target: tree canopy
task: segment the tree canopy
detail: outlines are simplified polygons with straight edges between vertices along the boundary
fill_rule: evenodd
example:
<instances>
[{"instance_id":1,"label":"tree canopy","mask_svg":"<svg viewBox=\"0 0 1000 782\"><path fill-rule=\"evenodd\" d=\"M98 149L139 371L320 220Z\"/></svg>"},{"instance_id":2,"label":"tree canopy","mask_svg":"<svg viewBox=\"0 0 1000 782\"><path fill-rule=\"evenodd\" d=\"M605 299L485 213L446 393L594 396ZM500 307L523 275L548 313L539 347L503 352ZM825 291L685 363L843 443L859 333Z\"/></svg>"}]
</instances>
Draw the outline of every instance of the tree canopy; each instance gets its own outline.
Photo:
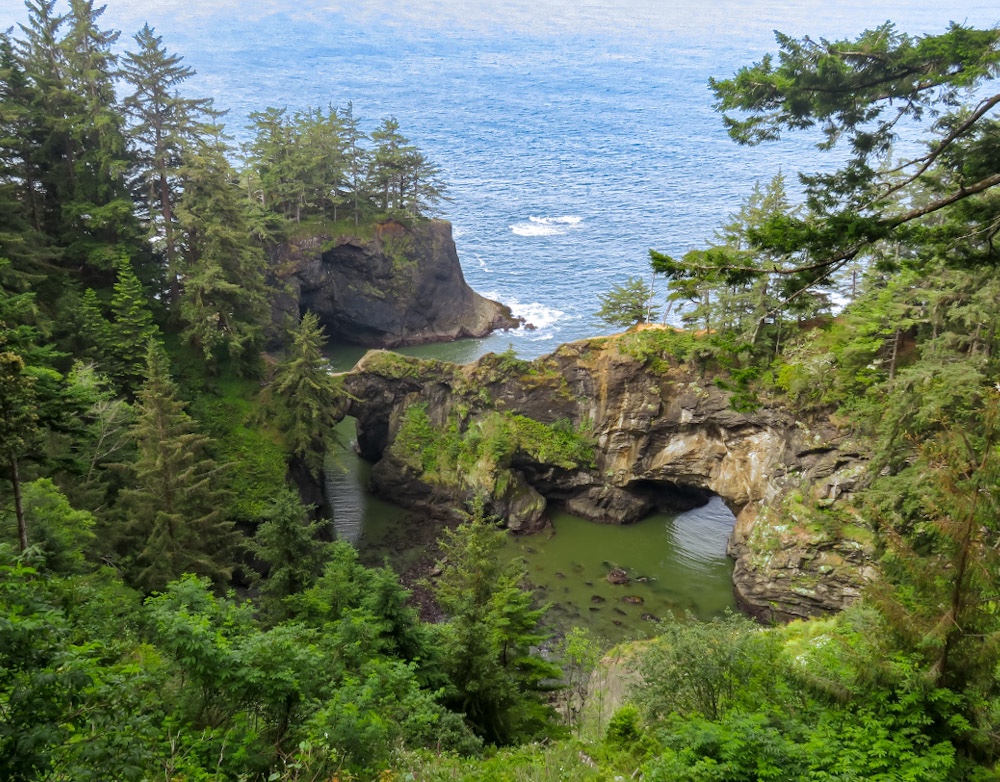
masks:
<instances>
[{"instance_id":1,"label":"tree canopy","mask_svg":"<svg viewBox=\"0 0 1000 782\"><path fill-rule=\"evenodd\" d=\"M661 254L653 258L654 268L673 278L722 276L728 284L749 277L779 277L787 303L811 287L825 282L859 256L886 268L925 263L935 256L957 265L995 263L998 208L994 189L1000 182L995 150L1000 140L1000 124L995 113L1000 100L989 88L1000 66L1000 29L978 30L956 23L940 35L910 36L888 22L851 40L832 41L776 34L779 53L740 69L732 78L710 81L730 136L740 144L754 145L776 140L785 132L806 131L818 134L817 147L824 151L843 149L846 160L835 172L799 175L805 189L805 209L801 214L775 213L747 233L752 247L782 259L765 269L728 257L693 257L677 261ZM899 243L907 249L899 254L887 249Z\"/></svg>"}]
</instances>

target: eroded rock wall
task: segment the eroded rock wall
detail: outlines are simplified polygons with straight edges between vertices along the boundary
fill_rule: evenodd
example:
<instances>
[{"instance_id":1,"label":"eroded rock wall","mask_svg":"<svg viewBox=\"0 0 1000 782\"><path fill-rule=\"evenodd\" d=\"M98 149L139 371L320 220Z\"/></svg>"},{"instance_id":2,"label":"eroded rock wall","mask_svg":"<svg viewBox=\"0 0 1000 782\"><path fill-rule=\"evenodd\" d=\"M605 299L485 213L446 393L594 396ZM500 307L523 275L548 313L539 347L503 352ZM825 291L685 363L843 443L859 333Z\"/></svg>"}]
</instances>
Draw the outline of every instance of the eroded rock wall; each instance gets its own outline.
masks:
<instances>
[{"instance_id":1,"label":"eroded rock wall","mask_svg":"<svg viewBox=\"0 0 1000 782\"><path fill-rule=\"evenodd\" d=\"M431 512L452 512L477 495L515 530L532 530L544 525L548 507L556 506L598 522L620 524L636 521L654 509L677 510L701 504L709 492L719 494L738 516L729 551L736 560L735 589L744 608L764 619L781 619L840 610L855 599L869 577L869 541L850 510L850 494L863 473L862 456L842 431L823 418L797 419L779 404L766 404L750 415L731 410L728 394L690 368L634 348L634 334L566 344L550 355L529 363L509 356L488 356L469 366L415 360L388 353L370 353L346 379L363 455L375 462L372 488L395 502ZM571 437L588 441L589 456L582 458ZM543 440L564 437L569 446L546 448ZM536 434L523 418L548 426Z\"/></svg>"},{"instance_id":2,"label":"eroded rock wall","mask_svg":"<svg viewBox=\"0 0 1000 782\"><path fill-rule=\"evenodd\" d=\"M277 284L284 291L276 300L274 319L279 325L288 318L297 319L304 310L317 313L330 338L372 347L390 347L484 336L496 330L515 328L521 325L506 306L480 296L466 284L453 239L450 222L435 219L407 227L391 222L374 226L371 237L343 236L335 239L319 236L274 248L271 266Z\"/></svg>"}]
</instances>

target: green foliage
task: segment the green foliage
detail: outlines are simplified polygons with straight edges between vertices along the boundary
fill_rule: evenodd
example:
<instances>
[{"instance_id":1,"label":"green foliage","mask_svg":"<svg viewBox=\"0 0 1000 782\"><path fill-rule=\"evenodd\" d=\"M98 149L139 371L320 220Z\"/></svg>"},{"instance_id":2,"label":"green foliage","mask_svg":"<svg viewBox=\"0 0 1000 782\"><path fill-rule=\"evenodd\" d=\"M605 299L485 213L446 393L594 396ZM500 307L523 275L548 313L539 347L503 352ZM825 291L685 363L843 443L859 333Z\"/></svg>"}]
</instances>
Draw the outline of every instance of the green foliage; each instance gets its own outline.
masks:
<instances>
[{"instance_id":1,"label":"green foliage","mask_svg":"<svg viewBox=\"0 0 1000 782\"><path fill-rule=\"evenodd\" d=\"M933 687L923 675L915 659L887 649L877 613L863 608L836 620L802 623L781 631L746 628L750 637L723 622L712 628L688 627L673 630L667 637L684 645L697 637L701 656L712 658L707 666L697 655L677 653L674 660L687 662L686 678L677 698L664 687L647 703L659 703L662 716L651 727L658 745L642 768L646 778L660 780L839 780L843 779L934 780L966 778L947 734L968 724L954 711L959 701L950 691ZM733 691L719 672L739 673L741 664L763 663L771 678L751 672ZM663 671L672 682L678 676L662 663L644 664L647 674ZM642 696L651 682L647 676L635 693Z\"/></svg>"},{"instance_id":2,"label":"green foliage","mask_svg":"<svg viewBox=\"0 0 1000 782\"><path fill-rule=\"evenodd\" d=\"M244 148L248 164L244 174L246 187L253 200L265 211L278 214L295 225L316 215L337 222L343 212L352 216L357 227L362 217L382 219L410 219L425 217L443 197L444 186L439 177L439 169L402 135L394 118L386 118L368 137L362 132L350 104L345 108L309 109L289 116L284 109L270 108L250 114L253 138Z\"/></svg>"},{"instance_id":3,"label":"green foliage","mask_svg":"<svg viewBox=\"0 0 1000 782\"><path fill-rule=\"evenodd\" d=\"M237 361L247 361L260 349L264 322L268 312L269 301L264 278L264 253L251 239L252 235L245 202L222 145L203 143L185 150L182 173L185 183L184 191L176 209L183 250L182 282L177 309L184 339L201 351L207 363L215 362L220 352Z\"/></svg>"},{"instance_id":4,"label":"green foliage","mask_svg":"<svg viewBox=\"0 0 1000 782\"><path fill-rule=\"evenodd\" d=\"M643 729L640 723L640 710L633 704L627 703L615 711L610 720L605 735L605 742L614 747L628 749L635 745L643 736Z\"/></svg>"},{"instance_id":5,"label":"green foliage","mask_svg":"<svg viewBox=\"0 0 1000 782\"><path fill-rule=\"evenodd\" d=\"M635 770L634 764L621 775L617 766L599 764L592 755L597 753L595 747L564 741L553 742L547 741L522 744L492 752L481 758L463 758L451 753L411 752L397 755L392 768L397 772L392 778L412 782L453 782L458 779L467 782L607 782L620 775L624 778Z\"/></svg>"},{"instance_id":6,"label":"green foliage","mask_svg":"<svg viewBox=\"0 0 1000 782\"><path fill-rule=\"evenodd\" d=\"M211 440L196 430L195 423L184 410L185 404L177 398L177 388L170 377L166 355L156 345L151 345L147 361L147 378L138 395L135 424L132 433L138 452L131 485L119 495L126 519L125 531L130 550L134 582L149 591L162 589L167 583L185 573L193 573L214 578L221 586L231 574L236 533L226 514L224 494L217 487L222 468L209 457Z\"/></svg>"},{"instance_id":7,"label":"green foliage","mask_svg":"<svg viewBox=\"0 0 1000 782\"><path fill-rule=\"evenodd\" d=\"M49 478L41 478L23 486L24 511L31 534L32 554L31 559L40 571L65 575L85 572L89 568L84 557L92 548L95 537L94 533L95 519L89 511L73 509L67 499Z\"/></svg>"},{"instance_id":8,"label":"green foliage","mask_svg":"<svg viewBox=\"0 0 1000 782\"><path fill-rule=\"evenodd\" d=\"M596 316L607 323L624 327L630 327L638 324L653 322L659 315L658 307L652 304L653 289L641 277L632 276L622 285L615 285L605 294L599 296L602 305Z\"/></svg>"},{"instance_id":9,"label":"green foliage","mask_svg":"<svg viewBox=\"0 0 1000 782\"><path fill-rule=\"evenodd\" d=\"M247 544L250 552L266 566L266 577L256 579L265 610L273 617L283 618L287 610L283 604L284 599L300 592L312 585L321 572L326 556L327 545L318 538L322 522L306 522L308 509L303 507L297 493L291 489L284 489L271 503L262 515L254 537Z\"/></svg>"},{"instance_id":10,"label":"green foliage","mask_svg":"<svg viewBox=\"0 0 1000 782\"><path fill-rule=\"evenodd\" d=\"M340 384L331 374L329 362L321 352L327 336L314 313L307 313L290 333L291 343L288 354L275 370L274 378L267 390L267 399L276 411L285 434L286 446L292 455L303 462L315 475L319 473L326 453L330 451L334 437L334 428L343 415L341 411L344 399Z\"/></svg>"},{"instance_id":11,"label":"green foliage","mask_svg":"<svg viewBox=\"0 0 1000 782\"><path fill-rule=\"evenodd\" d=\"M544 730L549 710L541 696L548 680L559 679L560 671L532 650L547 636L538 625L546 609L533 608L531 595L522 585L525 573L515 564L502 564L499 554L504 544L504 532L485 519L479 509L468 522L446 532L440 543L443 558L442 573L433 584L435 597L448 618L438 633L445 669L452 683L445 698L464 715L475 732L490 744L505 744L530 737Z\"/></svg>"},{"instance_id":12,"label":"green foliage","mask_svg":"<svg viewBox=\"0 0 1000 782\"><path fill-rule=\"evenodd\" d=\"M62 583L56 575L41 579L36 571L4 556L0 569L0 766L6 778L13 781L55 777L82 779L140 780L156 764L154 711L149 705L156 679L156 671L114 654L115 633L121 625L94 607L107 605L113 591L95 581ZM84 626L77 612L68 612L60 605L62 591L74 596L83 585L94 620Z\"/></svg>"},{"instance_id":13,"label":"green foliage","mask_svg":"<svg viewBox=\"0 0 1000 782\"><path fill-rule=\"evenodd\" d=\"M142 204L140 215L145 224L147 235L158 251L162 253L170 297L176 300L181 274L179 229L176 212L182 175L182 159L185 148L196 145L202 135L211 132L210 124L222 114L213 109L211 100L186 98L177 87L195 74L191 68L181 65L181 57L167 53L160 37L146 24L134 37L139 51L125 51L123 58L122 76L133 91L124 99L123 108L132 125L128 128L135 164L132 172Z\"/></svg>"},{"instance_id":14,"label":"green foliage","mask_svg":"<svg viewBox=\"0 0 1000 782\"><path fill-rule=\"evenodd\" d=\"M779 780L838 779L845 777L823 775L807 776L803 748L790 736L761 713L731 715L720 721L709 721L697 715L688 718L672 717L664 727L666 734L663 748L656 759L646 765L644 778L658 782L668 782L681 779L702 782L719 782Z\"/></svg>"},{"instance_id":15,"label":"green foliage","mask_svg":"<svg viewBox=\"0 0 1000 782\"><path fill-rule=\"evenodd\" d=\"M642 685L633 696L650 718L661 718L673 713L684 715L699 714L713 721L734 710L751 710L771 704L781 706L791 697L786 682L782 681L780 648L774 635L762 631L749 620L732 614L708 622L668 620L661 623L657 637L643 655L640 667Z\"/></svg>"},{"instance_id":16,"label":"green foliage","mask_svg":"<svg viewBox=\"0 0 1000 782\"><path fill-rule=\"evenodd\" d=\"M154 322L145 293L128 260L123 260L118 264L117 277L111 304L114 338L110 346L108 374L115 380L122 391L129 394L134 393L143 379L148 347L151 341L159 340L159 331Z\"/></svg>"},{"instance_id":17,"label":"green foliage","mask_svg":"<svg viewBox=\"0 0 1000 782\"><path fill-rule=\"evenodd\" d=\"M592 677L608 646L607 642L592 635L588 629L583 627L573 627L567 632L560 645L559 650L561 657L563 676L562 688L557 695L560 710L566 723L576 727L578 736L582 727L585 714L590 701Z\"/></svg>"},{"instance_id":18,"label":"green foliage","mask_svg":"<svg viewBox=\"0 0 1000 782\"><path fill-rule=\"evenodd\" d=\"M818 147L827 151L843 140L849 149L847 163L837 172L806 177L808 214L801 216L778 215L765 221L750 237L756 247L774 252L806 254L771 271L800 290L825 281L837 271L880 242L919 239L945 252L953 263L992 264L996 250L981 227L995 219L995 202L989 193L1000 181L995 163L987 163L982 152L993 144L998 130L990 115L1000 96L982 96L975 91L994 77L1000 56L1000 33L995 29L977 30L953 23L944 34L913 37L899 32L888 22L851 40L797 39L777 32L778 59L769 55L726 80L710 81L731 136L740 143L755 144L779 138L783 131L817 128L823 133ZM884 168L879 167L893 155L903 119L915 125L927 118L934 118L925 141L927 152L908 153Z\"/></svg>"},{"instance_id":19,"label":"green foliage","mask_svg":"<svg viewBox=\"0 0 1000 782\"><path fill-rule=\"evenodd\" d=\"M796 211L790 204L786 193L784 176L779 173L764 188L758 183L739 209L716 234L715 240L707 249L690 251L679 262L656 251L650 251L652 269L667 275L670 304L679 304L679 313L684 323L746 344L751 352L762 355L772 354L787 335L790 320L814 317L829 310L829 299L816 290L834 287L838 280L828 277L808 280L808 284L801 287L795 279L772 279L774 271L788 265L807 260L794 252L763 246L759 238L764 227L779 221L791 220Z\"/></svg>"},{"instance_id":20,"label":"green foliage","mask_svg":"<svg viewBox=\"0 0 1000 782\"><path fill-rule=\"evenodd\" d=\"M658 373L666 373L674 362L684 363L696 356L702 341L689 331L682 331L664 327L628 332L620 337L617 344L620 351L648 365L651 370Z\"/></svg>"},{"instance_id":21,"label":"green foliage","mask_svg":"<svg viewBox=\"0 0 1000 782\"><path fill-rule=\"evenodd\" d=\"M490 411L472 419L462 432L459 418L455 414L444 429L435 426L428 416L425 403L407 406L393 445L401 453L408 464L415 464L432 479L455 478L462 474L478 474L484 470L491 472L508 467L518 453L525 453L535 459L567 469L593 464L593 445L587 433L589 426L575 427L567 420L548 425L524 416L497 411Z\"/></svg>"},{"instance_id":22,"label":"green foliage","mask_svg":"<svg viewBox=\"0 0 1000 782\"><path fill-rule=\"evenodd\" d=\"M230 497L229 510L231 518L238 523L253 524L286 487L287 457L279 432L274 429L270 420L261 421L263 404L259 396L259 382L228 376L213 379L205 390L193 398L189 410L201 429L214 440L214 451L219 462L232 465L220 478Z\"/></svg>"}]
</instances>

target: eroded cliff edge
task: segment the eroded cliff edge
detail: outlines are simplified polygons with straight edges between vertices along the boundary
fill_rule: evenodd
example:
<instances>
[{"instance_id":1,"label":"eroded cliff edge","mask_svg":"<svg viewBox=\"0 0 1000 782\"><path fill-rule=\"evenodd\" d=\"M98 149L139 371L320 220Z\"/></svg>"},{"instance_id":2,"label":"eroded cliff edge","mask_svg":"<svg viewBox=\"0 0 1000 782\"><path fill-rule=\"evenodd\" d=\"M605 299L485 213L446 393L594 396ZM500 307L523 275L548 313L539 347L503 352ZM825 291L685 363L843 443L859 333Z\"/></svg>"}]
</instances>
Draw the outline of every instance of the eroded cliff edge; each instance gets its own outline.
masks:
<instances>
[{"instance_id":1,"label":"eroded cliff edge","mask_svg":"<svg viewBox=\"0 0 1000 782\"><path fill-rule=\"evenodd\" d=\"M301 312L314 311L331 339L372 347L391 347L484 336L496 330L516 328L522 324L505 305L482 297L468 286L462 273L449 221L429 220L405 226L393 221L366 227L362 232L332 237L317 235L273 247L270 267L277 287L284 292L276 297L273 319L279 326L287 320L295 323Z\"/></svg>"},{"instance_id":2,"label":"eroded cliff edge","mask_svg":"<svg viewBox=\"0 0 1000 782\"><path fill-rule=\"evenodd\" d=\"M601 523L630 523L655 509L680 509L698 504L711 492L720 495L738 516L729 551L736 561L734 583L738 599L748 611L766 620L804 617L842 609L857 598L864 583L875 575L870 563L870 534L851 512L851 495L864 473L863 455L847 435L824 417L798 418L775 401L748 415L730 410L728 395L693 368L670 360L669 343L645 331L563 345L550 355L530 362L507 355L488 355L468 366L413 359L386 352L369 353L345 379L350 414L357 419L359 450L373 463L372 490L399 504L433 514L452 513L477 496L514 530L529 531L546 525L546 510L555 506Z\"/></svg>"}]
</instances>

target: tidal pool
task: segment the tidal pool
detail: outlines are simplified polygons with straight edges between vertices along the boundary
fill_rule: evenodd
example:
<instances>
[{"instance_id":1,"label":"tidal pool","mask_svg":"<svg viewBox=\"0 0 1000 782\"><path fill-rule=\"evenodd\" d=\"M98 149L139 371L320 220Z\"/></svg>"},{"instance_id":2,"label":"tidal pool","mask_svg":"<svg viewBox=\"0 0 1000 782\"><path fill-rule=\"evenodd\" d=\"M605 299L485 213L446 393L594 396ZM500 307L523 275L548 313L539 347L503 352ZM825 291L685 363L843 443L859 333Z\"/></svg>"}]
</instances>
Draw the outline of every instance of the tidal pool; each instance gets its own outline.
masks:
<instances>
[{"instance_id":1,"label":"tidal pool","mask_svg":"<svg viewBox=\"0 0 1000 782\"><path fill-rule=\"evenodd\" d=\"M508 554L524 558L528 577L539 601L551 603L548 621L562 631L578 624L611 641L648 635L654 630L653 621L671 616L683 617L688 612L704 620L735 606L732 585L732 563L726 555L726 543L736 520L720 498L714 496L706 505L678 515L655 514L635 524L622 526L598 524L566 514L554 514L552 530L531 536L513 537L508 542ZM609 572L616 567L624 571L629 580L626 584L612 584L608 579Z\"/></svg>"}]
</instances>

